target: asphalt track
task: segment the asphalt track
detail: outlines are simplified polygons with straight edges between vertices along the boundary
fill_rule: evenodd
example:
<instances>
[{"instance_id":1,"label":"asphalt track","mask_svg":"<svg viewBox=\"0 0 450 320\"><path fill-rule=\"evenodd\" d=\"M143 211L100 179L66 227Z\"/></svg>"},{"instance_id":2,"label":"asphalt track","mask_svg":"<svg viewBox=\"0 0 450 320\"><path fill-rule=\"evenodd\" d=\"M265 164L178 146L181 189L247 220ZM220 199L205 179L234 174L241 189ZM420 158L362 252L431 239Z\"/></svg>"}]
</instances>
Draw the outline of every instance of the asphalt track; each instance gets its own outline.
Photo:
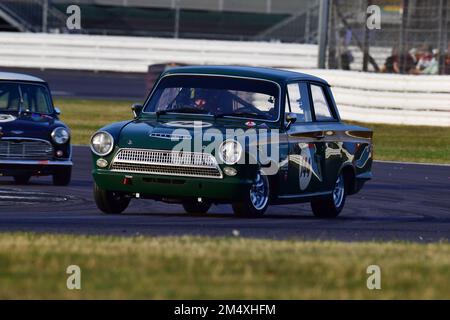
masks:
<instances>
[{"instance_id":1,"label":"asphalt track","mask_svg":"<svg viewBox=\"0 0 450 320\"><path fill-rule=\"evenodd\" d=\"M134 102L143 102L146 96L146 86L145 79L146 75L142 73L95 72L89 71L63 70L44 70L34 69L6 68L0 67L0 71L7 72L13 72L29 74L43 79L48 82L54 97L65 98L70 98L72 97L94 99L130 100Z\"/></svg>"},{"instance_id":2,"label":"asphalt track","mask_svg":"<svg viewBox=\"0 0 450 320\"><path fill-rule=\"evenodd\" d=\"M332 220L321 220L313 217L308 204L276 206L271 207L263 218L255 219L247 219L237 218L232 215L231 207L227 205L214 206L207 216L187 216L180 205L157 202L149 200L133 200L129 208L121 215L104 215L97 210L92 198L92 186L90 154L88 147L74 147L74 170L72 184L67 187L54 187L49 177L33 178L29 186L19 186L12 184L12 179L5 177L0 178L0 232L24 231L87 234L128 235L186 235L239 236L264 238L329 239L348 241L377 240L405 240L419 242L432 242L450 239L450 166L441 166L376 162L374 166L374 179L368 183L360 193L348 198L345 209L339 218Z\"/></svg>"}]
</instances>

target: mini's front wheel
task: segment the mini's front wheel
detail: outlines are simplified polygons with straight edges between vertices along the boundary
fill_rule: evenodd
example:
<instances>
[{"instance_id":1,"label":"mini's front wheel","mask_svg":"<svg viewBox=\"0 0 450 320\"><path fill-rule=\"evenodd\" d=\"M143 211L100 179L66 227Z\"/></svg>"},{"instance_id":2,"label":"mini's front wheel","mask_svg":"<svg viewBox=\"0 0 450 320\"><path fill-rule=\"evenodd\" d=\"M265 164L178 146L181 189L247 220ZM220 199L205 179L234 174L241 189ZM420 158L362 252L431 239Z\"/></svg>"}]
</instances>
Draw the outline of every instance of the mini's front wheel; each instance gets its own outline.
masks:
<instances>
[{"instance_id":1,"label":"mini's front wheel","mask_svg":"<svg viewBox=\"0 0 450 320\"><path fill-rule=\"evenodd\" d=\"M342 210L343 210L347 194L346 183L344 174L341 173L338 177L335 184L332 194L323 199L311 201L311 207L313 212L316 217L323 218L334 218L338 216Z\"/></svg>"},{"instance_id":2,"label":"mini's front wheel","mask_svg":"<svg viewBox=\"0 0 450 320\"><path fill-rule=\"evenodd\" d=\"M72 167L62 167L56 169L53 174L53 184L57 186L65 186L69 184L71 180Z\"/></svg>"},{"instance_id":3,"label":"mini's front wheel","mask_svg":"<svg viewBox=\"0 0 450 320\"><path fill-rule=\"evenodd\" d=\"M103 212L107 214L118 214L123 212L128 206L130 202L131 198L125 194L121 192L108 191L98 187L96 183L94 183L94 197L97 207Z\"/></svg>"},{"instance_id":4,"label":"mini's front wheel","mask_svg":"<svg viewBox=\"0 0 450 320\"><path fill-rule=\"evenodd\" d=\"M13 177L14 179L15 184L22 185L28 184L29 181L31 177L31 175L27 174L22 174L20 175L16 175Z\"/></svg>"},{"instance_id":5,"label":"mini's front wheel","mask_svg":"<svg viewBox=\"0 0 450 320\"><path fill-rule=\"evenodd\" d=\"M269 205L270 191L270 185L268 177L264 174L261 168L257 173L255 180L251 186L248 193L244 197L243 201L233 203L232 205L234 213L238 216L249 217L258 217L263 215L267 209Z\"/></svg>"},{"instance_id":6,"label":"mini's front wheel","mask_svg":"<svg viewBox=\"0 0 450 320\"><path fill-rule=\"evenodd\" d=\"M189 214L206 214L210 208L212 204L208 202L206 202L186 201L182 203L184 210Z\"/></svg>"}]
</instances>

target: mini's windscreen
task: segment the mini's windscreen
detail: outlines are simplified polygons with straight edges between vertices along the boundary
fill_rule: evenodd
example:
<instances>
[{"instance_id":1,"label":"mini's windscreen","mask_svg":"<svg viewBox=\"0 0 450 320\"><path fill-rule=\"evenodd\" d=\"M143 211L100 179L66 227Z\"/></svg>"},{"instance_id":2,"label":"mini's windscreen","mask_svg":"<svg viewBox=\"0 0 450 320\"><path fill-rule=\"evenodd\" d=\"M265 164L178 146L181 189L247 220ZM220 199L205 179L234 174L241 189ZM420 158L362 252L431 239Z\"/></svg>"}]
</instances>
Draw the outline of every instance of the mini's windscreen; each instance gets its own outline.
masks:
<instances>
[{"instance_id":1,"label":"mini's windscreen","mask_svg":"<svg viewBox=\"0 0 450 320\"><path fill-rule=\"evenodd\" d=\"M10 112L14 113L19 111L24 112L48 114L52 113L52 105L50 96L46 87L41 85L17 83L6 83L0 83L0 112Z\"/></svg>"}]
</instances>

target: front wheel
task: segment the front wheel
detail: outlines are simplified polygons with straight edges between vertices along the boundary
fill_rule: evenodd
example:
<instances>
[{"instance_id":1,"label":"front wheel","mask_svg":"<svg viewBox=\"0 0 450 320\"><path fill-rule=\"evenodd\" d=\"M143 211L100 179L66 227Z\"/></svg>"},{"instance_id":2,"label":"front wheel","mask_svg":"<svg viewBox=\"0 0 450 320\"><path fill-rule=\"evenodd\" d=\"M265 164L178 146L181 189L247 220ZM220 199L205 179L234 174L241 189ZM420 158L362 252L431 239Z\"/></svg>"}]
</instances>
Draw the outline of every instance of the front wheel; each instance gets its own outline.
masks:
<instances>
[{"instance_id":1,"label":"front wheel","mask_svg":"<svg viewBox=\"0 0 450 320\"><path fill-rule=\"evenodd\" d=\"M13 177L14 179L15 184L22 185L28 184L29 181L31 177L31 175L27 174L23 174L21 175L16 175Z\"/></svg>"},{"instance_id":2,"label":"front wheel","mask_svg":"<svg viewBox=\"0 0 450 320\"><path fill-rule=\"evenodd\" d=\"M66 186L70 183L71 179L72 167L60 167L55 170L53 174L53 184L57 186Z\"/></svg>"},{"instance_id":3,"label":"front wheel","mask_svg":"<svg viewBox=\"0 0 450 320\"><path fill-rule=\"evenodd\" d=\"M94 184L94 197L97 207L103 212L107 214L118 214L123 212L128 206L130 202L131 198L125 194L120 192L109 191L99 188L95 182Z\"/></svg>"},{"instance_id":4,"label":"front wheel","mask_svg":"<svg viewBox=\"0 0 450 320\"><path fill-rule=\"evenodd\" d=\"M337 217L344 208L347 192L346 183L344 175L341 173L338 177L333 191L330 195L323 199L311 201L311 206L313 213L316 217L323 218L333 218Z\"/></svg>"},{"instance_id":5,"label":"front wheel","mask_svg":"<svg viewBox=\"0 0 450 320\"><path fill-rule=\"evenodd\" d=\"M262 170L260 169L257 174L255 180L251 186L248 192L244 197L243 201L237 202L232 204L233 210L235 215L243 217L259 217L263 215L267 209L269 205L270 191L270 185L268 177L264 174Z\"/></svg>"},{"instance_id":6,"label":"front wheel","mask_svg":"<svg viewBox=\"0 0 450 320\"><path fill-rule=\"evenodd\" d=\"M182 203L184 210L189 214L206 214L210 208L212 203L206 202L187 201Z\"/></svg>"}]
</instances>

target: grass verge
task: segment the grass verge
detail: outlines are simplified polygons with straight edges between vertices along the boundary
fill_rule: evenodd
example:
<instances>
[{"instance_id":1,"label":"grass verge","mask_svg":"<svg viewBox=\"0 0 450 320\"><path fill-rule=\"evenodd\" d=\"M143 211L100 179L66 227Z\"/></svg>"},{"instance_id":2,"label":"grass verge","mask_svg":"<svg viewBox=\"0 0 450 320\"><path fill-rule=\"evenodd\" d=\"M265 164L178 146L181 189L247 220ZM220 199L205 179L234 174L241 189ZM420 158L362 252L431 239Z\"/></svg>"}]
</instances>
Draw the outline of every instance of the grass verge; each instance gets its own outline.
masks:
<instances>
[{"instance_id":1,"label":"grass verge","mask_svg":"<svg viewBox=\"0 0 450 320\"><path fill-rule=\"evenodd\" d=\"M375 159L380 160L410 161L417 162L450 163L450 127L411 126L376 124L360 124L374 130ZM89 100L69 99L57 99L55 103L62 109L62 120L66 122L72 130L73 136L73 143L78 144L88 144L90 136L98 129L107 124L117 121L131 119L132 116L130 108L132 101Z\"/></svg>"},{"instance_id":2,"label":"grass verge","mask_svg":"<svg viewBox=\"0 0 450 320\"><path fill-rule=\"evenodd\" d=\"M90 138L95 131L104 126L113 122L132 118L131 107L132 102L128 101L96 100L70 99L55 99L55 105L59 107L62 113L61 118L70 128L72 132L72 143L77 144L88 144Z\"/></svg>"},{"instance_id":3,"label":"grass verge","mask_svg":"<svg viewBox=\"0 0 450 320\"><path fill-rule=\"evenodd\" d=\"M0 299L70 298L117 299L131 298L148 299L312 299L320 298L331 299L385 299L389 298L400 299L450 299L450 243L422 244L396 243L356 243L260 240L239 238L177 237L140 237L134 238L22 234L0 234ZM381 267L381 290L367 290L366 267L375 263ZM68 290L66 268L70 265L78 265L81 269L81 290Z\"/></svg>"}]
</instances>

